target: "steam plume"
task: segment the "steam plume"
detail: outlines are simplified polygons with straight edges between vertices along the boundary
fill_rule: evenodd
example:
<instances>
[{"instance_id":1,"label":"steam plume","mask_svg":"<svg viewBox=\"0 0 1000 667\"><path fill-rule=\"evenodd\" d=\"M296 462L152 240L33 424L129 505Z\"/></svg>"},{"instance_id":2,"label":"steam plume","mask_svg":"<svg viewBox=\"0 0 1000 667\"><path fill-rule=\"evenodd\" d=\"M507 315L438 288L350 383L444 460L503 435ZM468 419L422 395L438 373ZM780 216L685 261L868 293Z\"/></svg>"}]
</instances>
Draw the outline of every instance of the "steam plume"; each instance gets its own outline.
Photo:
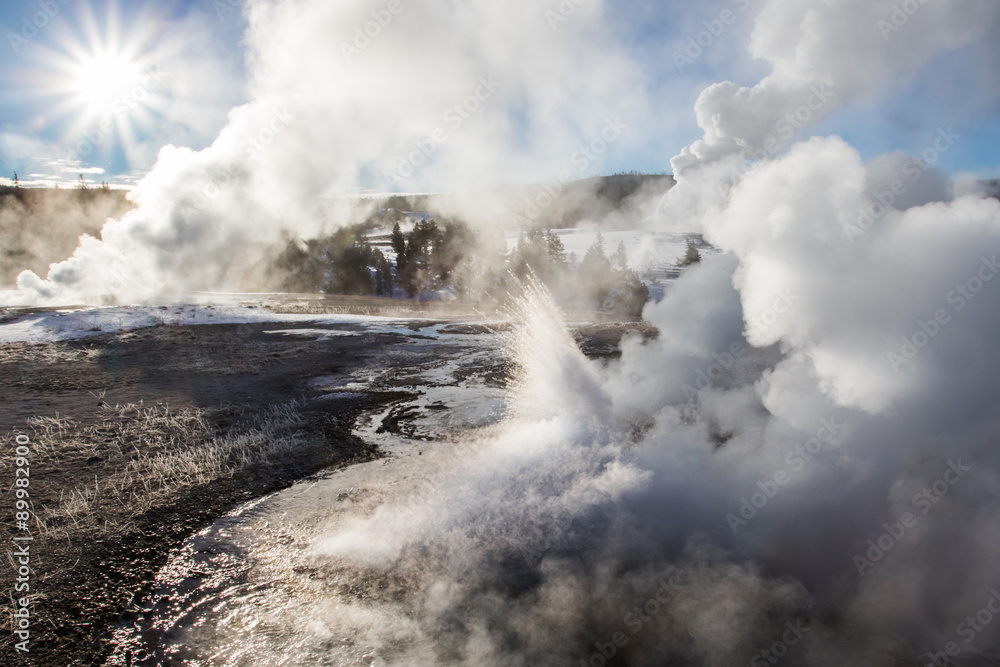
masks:
<instances>
[{"instance_id":1,"label":"steam plume","mask_svg":"<svg viewBox=\"0 0 1000 667\"><path fill-rule=\"evenodd\" d=\"M663 213L701 226L707 239L730 253L687 272L663 301L645 312L664 334L655 342L627 341L621 361L603 368L600 388L588 381L562 335L538 335L517 352L526 367L548 369L514 391L544 397L546 387L564 386L545 412L519 417L415 514L435 519L376 536L385 524L370 521L320 546L320 554L351 560L347 543L387 542L395 546L367 566L413 577L412 613L438 660L461 664L700 664L886 665L931 663L953 641L967 658L992 655L1000 627L975 621L998 585L998 458L994 440L1000 421L994 380L1000 365L993 338L1000 318L989 289L1000 268L992 251L1000 246L1000 203L977 196L955 197L951 186L932 171L883 203L885 185L906 178L904 161L895 156L865 164L856 150L837 137L813 138L782 148L839 107L878 95L942 53L981 41L1000 10L987 3L926 3L909 19L906 43L884 39L878 23L894 10L889 3L772 2L760 12L751 51L773 63L772 73L753 88L721 83L706 90L695 109L706 136L673 160L679 184L664 200ZM780 123L804 104L812 112L795 132L782 137ZM535 295L528 310L549 312L544 299ZM527 323L553 321L549 315L533 315ZM836 92L822 103L819 85ZM961 140L943 127L942 141ZM542 362L536 341L546 341Z\"/></svg>"}]
</instances>

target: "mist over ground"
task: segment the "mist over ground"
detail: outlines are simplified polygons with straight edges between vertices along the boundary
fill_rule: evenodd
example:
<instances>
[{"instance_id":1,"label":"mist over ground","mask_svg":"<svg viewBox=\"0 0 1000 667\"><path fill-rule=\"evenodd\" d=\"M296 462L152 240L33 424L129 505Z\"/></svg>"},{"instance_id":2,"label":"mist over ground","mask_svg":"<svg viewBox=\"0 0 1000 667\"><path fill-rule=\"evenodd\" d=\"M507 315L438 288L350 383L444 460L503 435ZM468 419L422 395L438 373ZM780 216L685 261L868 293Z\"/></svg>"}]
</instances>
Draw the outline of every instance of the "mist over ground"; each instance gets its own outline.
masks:
<instances>
[{"instance_id":1,"label":"mist over ground","mask_svg":"<svg viewBox=\"0 0 1000 667\"><path fill-rule=\"evenodd\" d=\"M766 0L758 4L748 53L768 70L756 83L718 82L702 90L693 112L704 135L671 159L674 186L639 219L645 229L700 234L721 252L686 270L660 301L647 304L642 314L660 336L625 340L620 358L595 363L580 353L548 291L529 281L511 318L518 323L507 344L518 371L504 423L466 446L467 456L428 470L429 491L388 493L379 509L312 544L315 564L359 578L370 589L355 602L365 613L353 630L388 664L546 665L988 665L1000 660L1000 403L998 399L1000 304L1000 202L973 178L948 175L938 162L964 138L961 126L931 127L923 153L877 155L839 135L812 136L820 123L897 93L927 67L968 86L943 105L996 107L1000 4L987 1ZM595 164L580 147L580 129L593 147L642 141L621 118L628 107L655 118L636 56L601 18L608 1L576 2L572 20L554 30L534 2L408 4L392 18L393 32L348 56L330 33L371 20L372 2L252 2L247 4L251 102L232 111L227 129L204 151L168 146L131 196L136 205L46 274L24 272L4 299L10 305L100 301L110 294L123 303L175 298L197 289L239 289L283 230L316 236L334 211L350 219L356 204L322 201L373 174L395 192L441 178L461 192L486 192L487 183L566 183ZM539 195L489 195L449 199L450 214L504 227ZM433 140L443 112L471 95L483 105L454 146ZM949 55L964 49L980 55L984 69L960 78ZM563 82L568 71L587 71L586 90ZM594 224L620 225L612 209L594 212ZM248 153L246 140L269 128L268 141ZM334 628L346 621L333 615L318 620ZM429 136L433 156L418 157Z\"/></svg>"}]
</instances>

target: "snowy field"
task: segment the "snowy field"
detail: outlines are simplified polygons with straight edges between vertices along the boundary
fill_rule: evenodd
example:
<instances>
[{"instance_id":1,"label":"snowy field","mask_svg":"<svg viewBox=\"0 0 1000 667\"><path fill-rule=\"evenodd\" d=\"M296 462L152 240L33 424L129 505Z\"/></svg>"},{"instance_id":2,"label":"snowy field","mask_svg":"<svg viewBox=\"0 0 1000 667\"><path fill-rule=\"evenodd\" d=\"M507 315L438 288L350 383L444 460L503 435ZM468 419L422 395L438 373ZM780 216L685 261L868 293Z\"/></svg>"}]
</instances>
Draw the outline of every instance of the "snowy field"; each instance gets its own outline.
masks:
<instances>
[{"instance_id":1,"label":"snowy field","mask_svg":"<svg viewBox=\"0 0 1000 667\"><path fill-rule=\"evenodd\" d=\"M103 334L163 325L186 326L214 324L276 323L317 323L327 325L367 325L367 331L379 333L404 329L404 323L412 321L414 317L400 318L360 315L279 314L265 308L230 305L200 305L178 304L169 306L138 306L56 310L30 313L0 325L0 344L17 342L40 343L83 338ZM362 335L355 331L344 335Z\"/></svg>"}]
</instances>

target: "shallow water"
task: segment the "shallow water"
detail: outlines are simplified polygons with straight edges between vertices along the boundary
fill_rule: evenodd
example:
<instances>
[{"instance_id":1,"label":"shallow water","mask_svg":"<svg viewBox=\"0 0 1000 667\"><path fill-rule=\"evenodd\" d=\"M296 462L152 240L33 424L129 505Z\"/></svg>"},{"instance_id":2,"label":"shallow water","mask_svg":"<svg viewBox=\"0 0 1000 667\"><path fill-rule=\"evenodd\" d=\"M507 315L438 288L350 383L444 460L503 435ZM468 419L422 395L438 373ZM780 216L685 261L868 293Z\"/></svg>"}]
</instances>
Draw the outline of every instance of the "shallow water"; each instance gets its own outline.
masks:
<instances>
[{"instance_id":1,"label":"shallow water","mask_svg":"<svg viewBox=\"0 0 1000 667\"><path fill-rule=\"evenodd\" d=\"M352 589L349 573L327 559L318 562L313 546L354 518L369 516L391 496L419 497L423 487L471 446L451 437L499 422L505 411L504 391L473 370L500 360L494 336L461 336L462 348L451 356L439 357L393 380L392 386L414 393L414 397L359 419L356 434L389 453L385 459L330 472L270 496L247 503L184 543L157 577L155 592L141 604L143 613L136 623L118 630L115 637L116 650L108 665L155 665L168 661L193 665L378 665L405 656L419 661L422 650L419 634L403 613L395 614L382 601L376 610L368 605L365 592ZM377 374L337 385L335 378L313 380L316 389L335 395L385 386L389 379ZM401 417L402 428L383 428L393 418Z\"/></svg>"}]
</instances>

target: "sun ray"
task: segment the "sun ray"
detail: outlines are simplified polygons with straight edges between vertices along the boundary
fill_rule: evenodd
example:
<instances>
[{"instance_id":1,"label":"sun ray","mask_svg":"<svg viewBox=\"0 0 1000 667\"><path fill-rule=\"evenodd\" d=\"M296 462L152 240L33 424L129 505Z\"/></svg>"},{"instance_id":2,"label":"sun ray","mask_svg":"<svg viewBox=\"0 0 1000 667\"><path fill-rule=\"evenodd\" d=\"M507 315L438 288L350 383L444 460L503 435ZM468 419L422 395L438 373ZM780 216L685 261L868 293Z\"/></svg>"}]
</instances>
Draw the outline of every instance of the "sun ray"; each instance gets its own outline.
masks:
<instances>
[{"instance_id":1,"label":"sun ray","mask_svg":"<svg viewBox=\"0 0 1000 667\"><path fill-rule=\"evenodd\" d=\"M85 164L104 164L114 156L133 153L139 137L153 128L168 103L167 92L160 77L149 77L150 71L160 71L160 66L177 52L178 45L163 44L156 30L156 22L151 10L132 15L125 21L117 3L111 2L103 13L97 14L87 5L82 6L74 26L63 26L55 47L39 49L35 69L23 71L22 86L26 95L43 99L39 123L60 128L67 159Z\"/></svg>"}]
</instances>

